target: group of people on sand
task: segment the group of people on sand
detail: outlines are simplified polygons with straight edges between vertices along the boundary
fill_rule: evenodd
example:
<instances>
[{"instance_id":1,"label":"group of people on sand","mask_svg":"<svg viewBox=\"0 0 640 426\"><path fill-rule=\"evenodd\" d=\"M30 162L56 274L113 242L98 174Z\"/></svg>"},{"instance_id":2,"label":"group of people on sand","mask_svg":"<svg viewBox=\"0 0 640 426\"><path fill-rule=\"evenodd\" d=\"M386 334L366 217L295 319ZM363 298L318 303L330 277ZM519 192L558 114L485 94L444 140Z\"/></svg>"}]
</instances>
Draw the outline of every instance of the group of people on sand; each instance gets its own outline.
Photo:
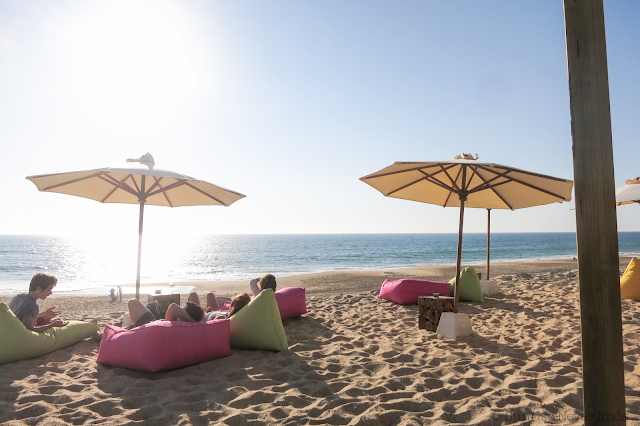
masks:
<instances>
[{"instance_id":1,"label":"group of people on sand","mask_svg":"<svg viewBox=\"0 0 640 426\"><path fill-rule=\"evenodd\" d=\"M197 293L191 292L188 297L186 305L182 307L174 303L170 304L165 313L156 301L145 305L137 299L132 299L128 301L129 314L134 324L126 328L132 329L157 320L195 322L208 321L221 318L230 318L252 300L248 293L241 293L231 298L229 310L221 310L217 299L214 293L210 292L206 295L206 310L201 305ZM57 284L57 277L42 273L37 273L31 280L28 293L19 294L11 300L9 307L26 328L39 333L55 327L63 327L69 323L59 317L61 312L52 307L40 313L37 300L43 300L52 294L53 289ZM257 296L259 292L268 288L276 291L276 278L269 273L259 278L250 281L250 289L253 295ZM111 293L115 296L115 292L112 288ZM119 295L121 299L122 294L120 289Z\"/></svg>"},{"instance_id":2,"label":"group of people on sand","mask_svg":"<svg viewBox=\"0 0 640 426\"><path fill-rule=\"evenodd\" d=\"M209 292L206 296L206 310L202 307L197 293L191 292L188 297L186 305L182 307L174 303L170 304L166 311L162 310L161 306L155 301L145 305L137 299L128 300L129 315L133 324L127 328L132 329L154 321L164 320L169 321L175 321L198 322L231 317L250 302L251 298L248 293L240 293L231 298L229 310L221 310L217 298L213 292ZM264 289L271 289L275 292L277 284L275 277L269 273L259 278L250 281L250 289L255 297Z\"/></svg>"}]
</instances>

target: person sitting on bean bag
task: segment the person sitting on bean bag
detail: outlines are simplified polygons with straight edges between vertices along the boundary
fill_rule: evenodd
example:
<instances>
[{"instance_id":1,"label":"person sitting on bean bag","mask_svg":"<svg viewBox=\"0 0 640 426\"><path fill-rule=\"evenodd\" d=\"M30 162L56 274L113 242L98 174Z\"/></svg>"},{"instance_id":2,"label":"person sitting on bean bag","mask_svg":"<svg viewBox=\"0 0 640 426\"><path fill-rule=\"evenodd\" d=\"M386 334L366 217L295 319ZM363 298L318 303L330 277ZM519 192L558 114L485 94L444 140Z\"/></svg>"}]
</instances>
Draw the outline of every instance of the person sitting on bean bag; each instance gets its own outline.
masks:
<instances>
[{"instance_id":1,"label":"person sitting on bean bag","mask_svg":"<svg viewBox=\"0 0 640 426\"><path fill-rule=\"evenodd\" d=\"M174 321L201 322L204 316L204 310L198 305L188 301L185 306L181 307L174 303L170 304L164 316L156 301L146 306L137 299L131 299L128 301L129 315L134 324L125 328L132 329L157 320Z\"/></svg>"},{"instance_id":2,"label":"person sitting on bean bag","mask_svg":"<svg viewBox=\"0 0 640 426\"><path fill-rule=\"evenodd\" d=\"M238 294L231 299L229 310L221 310L217 300L213 292L209 292L207 295L207 307L202 321L210 321L216 319L224 319L229 318L239 311L243 307L247 305L251 300L250 296L246 293L242 293ZM197 293L193 292L189 295L188 300L200 306L200 302Z\"/></svg>"},{"instance_id":3,"label":"person sitting on bean bag","mask_svg":"<svg viewBox=\"0 0 640 426\"><path fill-rule=\"evenodd\" d=\"M59 317L60 311L54 311L55 307L49 308L40 314L37 300L45 300L48 296L52 294L53 289L57 284L57 277L42 273L37 273L32 278L30 284L28 293L19 294L11 300L9 307L15 315L25 326L28 329L35 332L41 333L51 328L67 326L68 322L63 320Z\"/></svg>"},{"instance_id":4,"label":"person sitting on bean bag","mask_svg":"<svg viewBox=\"0 0 640 426\"><path fill-rule=\"evenodd\" d=\"M276 279L272 274L266 274L258 279L252 279L250 282L250 288L255 298L261 291L267 288L272 289L275 293L277 284Z\"/></svg>"},{"instance_id":5,"label":"person sitting on bean bag","mask_svg":"<svg viewBox=\"0 0 640 426\"><path fill-rule=\"evenodd\" d=\"M261 277L250 280L249 286L253 297L257 296L263 289L270 288L275 292L277 286L275 277L271 274L266 274ZM207 301L208 307L210 302L209 297L210 294L216 301L211 302L211 306L216 306L215 310L219 309L219 306L223 306L231 302L231 298L227 297L213 296L213 293L209 293L207 296ZM195 300L191 300L195 302L196 304Z\"/></svg>"}]
</instances>

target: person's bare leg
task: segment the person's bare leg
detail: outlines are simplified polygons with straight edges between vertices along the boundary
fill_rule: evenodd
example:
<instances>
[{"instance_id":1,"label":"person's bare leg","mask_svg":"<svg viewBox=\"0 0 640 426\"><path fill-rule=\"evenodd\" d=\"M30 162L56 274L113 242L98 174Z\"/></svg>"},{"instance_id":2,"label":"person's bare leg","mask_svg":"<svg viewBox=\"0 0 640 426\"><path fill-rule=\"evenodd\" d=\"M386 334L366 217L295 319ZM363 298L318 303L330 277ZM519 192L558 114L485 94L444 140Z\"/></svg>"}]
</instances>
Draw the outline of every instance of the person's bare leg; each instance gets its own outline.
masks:
<instances>
[{"instance_id":1,"label":"person's bare leg","mask_svg":"<svg viewBox=\"0 0 640 426\"><path fill-rule=\"evenodd\" d=\"M218 310L220 310L220 308L215 296L216 295L212 292L208 292L210 293L207 293L207 312Z\"/></svg>"},{"instance_id":2,"label":"person's bare leg","mask_svg":"<svg viewBox=\"0 0 640 426\"><path fill-rule=\"evenodd\" d=\"M128 304L129 314L132 321L135 324L138 320L144 313L148 312L150 313L149 309L141 302L137 299L129 299Z\"/></svg>"},{"instance_id":3,"label":"person's bare leg","mask_svg":"<svg viewBox=\"0 0 640 426\"><path fill-rule=\"evenodd\" d=\"M188 302L191 302L196 304L201 307L198 295L196 292L191 292L188 297Z\"/></svg>"}]
</instances>

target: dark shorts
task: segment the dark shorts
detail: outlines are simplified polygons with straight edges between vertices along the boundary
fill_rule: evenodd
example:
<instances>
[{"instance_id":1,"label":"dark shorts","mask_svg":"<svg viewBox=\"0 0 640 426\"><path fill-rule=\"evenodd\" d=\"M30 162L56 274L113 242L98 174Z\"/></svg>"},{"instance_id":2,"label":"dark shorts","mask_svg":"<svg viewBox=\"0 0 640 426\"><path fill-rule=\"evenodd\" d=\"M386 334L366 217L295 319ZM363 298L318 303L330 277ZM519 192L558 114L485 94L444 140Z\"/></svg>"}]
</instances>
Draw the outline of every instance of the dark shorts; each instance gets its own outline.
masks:
<instances>
[{"instance_id":1,"label":"dark shorts","mask_svg":"<svg viewBox=\"0 0 640 426\"><path fill-rule=\"evenodd\" d=\"M136 323L125 328L129 330L130 330L134 328L139 327L141 326L157 320L151 312L145 312L136 322Z\"/></svg>"}]
</instances>

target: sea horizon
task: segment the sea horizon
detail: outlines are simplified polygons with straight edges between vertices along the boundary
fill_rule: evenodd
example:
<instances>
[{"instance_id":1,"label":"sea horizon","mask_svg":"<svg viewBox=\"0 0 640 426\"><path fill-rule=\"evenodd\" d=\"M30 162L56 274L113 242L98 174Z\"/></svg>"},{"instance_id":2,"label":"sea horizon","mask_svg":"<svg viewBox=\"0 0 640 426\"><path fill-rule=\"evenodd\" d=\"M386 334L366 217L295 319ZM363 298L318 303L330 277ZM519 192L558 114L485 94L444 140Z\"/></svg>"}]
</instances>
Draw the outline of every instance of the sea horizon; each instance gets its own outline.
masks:
<instances>
[{"instance_id":1,"label":"sea horizon","mask_svg":"<svg viewBox=\"0 0 640 426\"><path fill-rule=\"evenodd\" d=\"M229 234L174 236L144 235L142 244L141 285L168 284L210 281L243 281L268 273L281 277L333 271L389 270L420 266L456 265L458 233L354 233L350 234ZM112 237L45 235L0 235L0 294L25 292L32 276L38 272L50 273L59 278L56 293L104 294L110 286L121 285L124 289L134 285L137 265L137 235L130 238ZM491 263L570 259L577 257L575 232L491 233ZM481 266L486 264L486 233L465 233L463 237L462 262L464 266ZM640 253L640 232L619 232L619 256L630 256Z\"/></svg>"}]
</instances>

